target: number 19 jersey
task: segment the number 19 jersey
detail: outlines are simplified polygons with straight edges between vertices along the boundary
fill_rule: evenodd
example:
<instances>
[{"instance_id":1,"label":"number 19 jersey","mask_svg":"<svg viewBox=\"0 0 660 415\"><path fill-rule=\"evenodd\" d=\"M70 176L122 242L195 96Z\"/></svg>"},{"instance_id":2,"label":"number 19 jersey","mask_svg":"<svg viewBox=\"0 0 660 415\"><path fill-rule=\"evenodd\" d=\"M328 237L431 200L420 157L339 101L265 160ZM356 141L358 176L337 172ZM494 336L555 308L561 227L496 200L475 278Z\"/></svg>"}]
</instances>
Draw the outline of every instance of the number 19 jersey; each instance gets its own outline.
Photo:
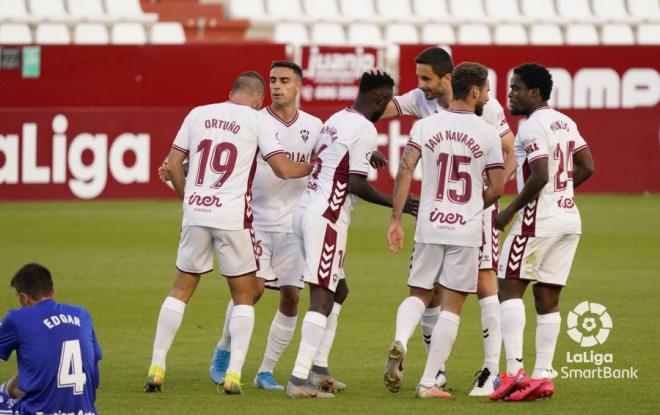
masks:
<instances>
[{"instance_id":1,"label":"number 19 jersey","mask_svg":"<svg viewBox=\"0 0 660 415\"><path fill-rule=\"evenodd\" d=\"M511 231L515 235L542 237L548 237L566 234L581 234L581 221L578 209L574 202L573 175L573 154L587 148L587 144L580 134L574 121L567 116L549 107L542 107L533 112L521 126L514 142L514 150L518 161L517 178L518 192L522 189L530 173L529 164L538 159L548 159L548 181L538 196L520 211Z\"/></svg>"},{"instance_id":2,"label":"number 19 jersey","mask_svg":"<svg viewBox=\"0 0 660 415\"><path fill-rule=\"evenodd\" d=\"M272 123L265 115L247 106L228 102L196 107L187 116L173 143L174 148L189 155L189 172L186 180L183 204L183 226L202 226L226 230L237 230L250 228L252 224L251 197L251 188L256 169L257 151L259 149L265 160L283 151L279 143Z\"/></svg>"},{"instance_id":3,"label":"number 19 jersey","mask_svg":"<svg viewBox=\"0 0 660 415\"><path fill-rule=\"evenodd\" d=\"M418 149L422 154L422 188L415 237L415 242L460 246L477 247L482 246L483 174L486 170L496 168L503 169L503 159L500 139L496 129L472 112L462 111L454 111L449 109L418 121L413 127L408 145Z\"/></svg>"}]
</instances>

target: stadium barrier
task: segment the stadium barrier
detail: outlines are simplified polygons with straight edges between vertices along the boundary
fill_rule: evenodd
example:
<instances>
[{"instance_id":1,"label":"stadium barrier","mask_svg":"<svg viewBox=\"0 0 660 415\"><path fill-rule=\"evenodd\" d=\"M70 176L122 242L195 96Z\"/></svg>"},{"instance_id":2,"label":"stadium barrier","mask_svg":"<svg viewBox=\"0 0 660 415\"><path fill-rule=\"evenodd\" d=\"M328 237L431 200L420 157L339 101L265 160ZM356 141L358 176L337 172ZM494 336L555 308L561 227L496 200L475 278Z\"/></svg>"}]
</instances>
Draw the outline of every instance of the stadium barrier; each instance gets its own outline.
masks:
<instances>
[{"instance_id":1,"label":"stadium barrier","mask_svg":"<svg viewBox=\"0 0 660 415\"><path fill-rule=\"evenodd\" d=\"M235 75L244 70L258 70L266 79L271 61L288 58L284 45L256 43L235 45L131 46L49 46L20 48L2 46L0 53L0 200L36 200L165 198L174 197L173 192L157 180L156 169L168 153L172 141L186 113L194 106L225 100ZM659 46L613 47L454 46L451 50L456 63L467 60L481 62L491 69L491 89L506 109L506 90L511 71L520 62L537 61L551 68L556 85L551 103L575 120L594 153L598 173L580 190L592 192L627 193L660 191L659 99L660 95ZM293 51L305 70L305 87L301 95L302 109L323 119L351 103L361 71L384 62L383 51L372 48L309 47ZM391 162L387 171L372 172L371 177L380 189L389 190L398 165L399 155L414 119L404 118L378 122L379 148ZM404 92L416 86L414 58L425 46L410 45L400 47L399 66L392 71L399 74L399 90ZM511 117L507 109L508 121L516 132L519 119Z\"/></svg>"}]
</instances>

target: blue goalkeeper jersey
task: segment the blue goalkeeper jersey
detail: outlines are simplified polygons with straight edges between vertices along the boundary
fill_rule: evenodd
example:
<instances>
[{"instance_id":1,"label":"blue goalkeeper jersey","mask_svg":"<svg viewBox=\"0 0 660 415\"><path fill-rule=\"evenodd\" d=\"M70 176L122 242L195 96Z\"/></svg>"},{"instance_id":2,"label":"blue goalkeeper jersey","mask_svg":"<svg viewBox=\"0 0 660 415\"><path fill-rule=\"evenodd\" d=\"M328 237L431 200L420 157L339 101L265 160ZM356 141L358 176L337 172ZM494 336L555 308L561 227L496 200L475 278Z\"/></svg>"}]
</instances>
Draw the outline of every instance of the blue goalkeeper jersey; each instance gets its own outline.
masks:
<instances>
[{"instance_id":1,"label":"blue goalkeeper jersey","mask_svg":"<svg viewBox=\"0 0 660 415\"><path fill-rule=\"evenodd\" d=\"M26 394L12 409L20 414L78 414L91 415L97 413L95 407L96 390L99 385L98 361L103 357L96 338L90 314L82 307L57 303L50 298L35 305L9 311L0 326L0 359L7 360L14 349L17 354L19 381L18 387Z\"/></svg>"}]
</instances>

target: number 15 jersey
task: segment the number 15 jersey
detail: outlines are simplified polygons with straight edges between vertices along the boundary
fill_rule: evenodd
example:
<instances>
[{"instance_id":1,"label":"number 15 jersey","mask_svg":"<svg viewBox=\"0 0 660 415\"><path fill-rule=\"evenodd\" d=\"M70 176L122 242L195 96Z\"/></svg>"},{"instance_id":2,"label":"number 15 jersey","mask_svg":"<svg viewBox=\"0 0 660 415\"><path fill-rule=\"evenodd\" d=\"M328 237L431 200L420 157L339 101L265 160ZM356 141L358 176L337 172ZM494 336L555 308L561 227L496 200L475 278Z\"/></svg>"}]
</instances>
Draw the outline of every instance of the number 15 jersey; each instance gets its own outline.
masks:
<instances>
[{"instance_id":1,"label":"number 15 jersey","mask_svg":"<svg viewBox=\"0 0 660 415\"><path fill-rule=\"evenodd\" d=\"M174 148L189 155L189 172L186 180L183 204L183 226L203 226L226 230L237 230L250 228L252 224L251 197L251 189L256 170L257 150L261 150L264 160L284 151L277 140L275 128L269 119L263 114L247 106L227 102L194 108L187 116L173 143Z\"/></svg>"},{"instance_id":2,"label":"number 15 jersey","mask_svg":"<svg viewBox=\"0 0 660 415\"><path fill-rule=\"evenodd\" d=\"M408 145L421 151L422 175L422 188L415 237L415 242L460 246L477 247L482 246L483 174L486 170L496 168L503 169L503 159L500 139L496 129L472 112L447 110L418 121L413 127Z\"/></svg>"}]
</instances>

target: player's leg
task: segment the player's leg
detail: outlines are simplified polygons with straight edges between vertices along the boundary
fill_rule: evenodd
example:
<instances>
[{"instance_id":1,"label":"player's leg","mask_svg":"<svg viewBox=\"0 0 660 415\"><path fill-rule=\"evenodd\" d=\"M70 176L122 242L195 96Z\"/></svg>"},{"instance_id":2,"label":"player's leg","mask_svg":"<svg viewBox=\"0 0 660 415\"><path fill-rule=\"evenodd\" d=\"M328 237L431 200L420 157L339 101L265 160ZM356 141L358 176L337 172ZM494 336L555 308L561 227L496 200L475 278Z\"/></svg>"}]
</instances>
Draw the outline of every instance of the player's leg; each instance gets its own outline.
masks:
<instances>
[{"instance_id":1,"label":"player's leg","mask_svg":"<svg viewBox=\"0 0 660 415\"><path fill-rule=\"evenodd\" d=\"M192 296L199 282L200 274L212 271L213 263L212 238L209 228L190 226L182 229L176 263L177 269L175 280L168 296L164 301L161 307L158 319L152 355L152 359L145 386L145 392L158 392L162 391L165 375L167 355L182 321L186 305Z\"/></svg>"},{"instance_id":2,"label":"player's leg","mask_svg":"<svg viewBox=\"0 0 660 415\"><path fill-rule=\"evenodd\" d=\"M335 338L338 322L338 318L343 304L348 296L349 291L347 283L344 277L342 267L341 272L342 274L338 283L335 293L334 303L326 324L324 334L313 362L313 365L310 374L310 381L318 388L325 391L333 392L344 391L346 388L346 384L334 378L331 374L328 368L328 358Z\"/></svg>"},{"instance_id":3,"label":"player's leg","mask_svg":"<svg viewBox=\"0 0 660 415\"><path fill-rule=\"evenodd\" d=\"M403 374L403 363L407 349L407 344L416 327L420 322L423 313L433 296L433 289L439 274L444 253L441 245L417 243L414 249L408 283L410 294L400 305L397 311L396 319L395 338L389 348L384 375L384 382L387 389L392 392L398 392L400 388Z\"/></svg>"},{"instance_id":4,"label":"player's leg","mask_svg":"<svg viewBox=\"0 0 660 415\"><path fill-rule=\"evenodd\" d=\"M433 295L431 300L421 316L421 326L422 336L427 354L429 353L430 340L432 332L441 310L441 287L436 284L433 290Z\"/></svg>"},{"instance_id":5,"label":"player's leg","mask_svg":"<svg viewBox=\"0 0 660 415\"><path fill-rule=\"evenodd\" d=\"M215 230L213 235L215 249L217 253L220 270L227 279L232 300L234 304L229 323L229 330L231 341L229 362L224 382L224 391L228 394L242 394L240 378L242 369L248 349L254 325L254 304L257 289L256 272L258 268L258 261L256 256L254 240L250 228L236 231Z\"/></svg>"}]
</instances>

